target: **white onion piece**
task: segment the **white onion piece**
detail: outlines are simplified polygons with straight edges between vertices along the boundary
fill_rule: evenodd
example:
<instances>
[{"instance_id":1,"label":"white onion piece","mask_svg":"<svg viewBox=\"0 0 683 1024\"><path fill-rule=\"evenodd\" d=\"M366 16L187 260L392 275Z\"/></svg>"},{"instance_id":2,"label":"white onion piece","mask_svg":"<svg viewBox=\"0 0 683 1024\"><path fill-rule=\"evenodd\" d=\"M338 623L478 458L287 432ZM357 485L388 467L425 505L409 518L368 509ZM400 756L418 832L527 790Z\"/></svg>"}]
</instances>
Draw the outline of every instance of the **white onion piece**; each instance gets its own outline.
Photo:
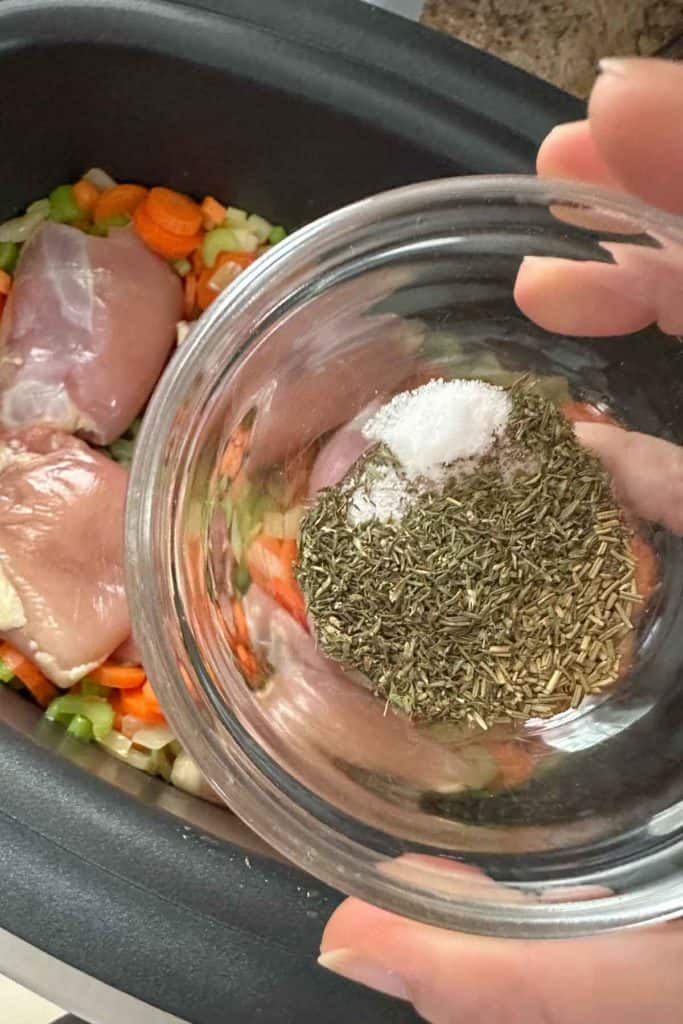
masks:
<instances>
[{"instance_id":1,"label":"white onion piece","mask_svg":"<svg viewBox=\"0 0 683 1024\"><path fill-rule=\"evenodd\" d=\"M209 281L209 287L216 292L220 292L231 283L241 272L243 268L237 263L232 261L228 261L221 266L212 276Z\"/></svg>"},{"instance_id":2,"label":"white onion piece","mask_svg":"<svg viewBox=\"0 0 683 1024\"><path fill-rule=\"evenodd\" d=\"M120 732L113 730L102 739L97 741L111 753L125 761L132 746L132 741Z\"/></svg>"},{"instance_id":3,"label":"white onion piece","mask_svg":"<svg viewBox=\"0 0 683 1024\"><path fill-rule=\"evenodd\" d=\"M173 785L182 790L191 794L220 804L220 801L196 764L184 750L176 757L171 774L170 780Z\"/></svg>"},{"instance_id":4,"label":"white onion piece","mask_svg":"<svg viewBox=\"0 0 683 1024\"><path fill-rule=\"evenodd\" d=\"M44 200L31 205L31 211L20 217L14 218L0 225L0 242L6 242L23 243L29 239L47 218L50 209L48 200Z\"/></svg>"},{"instance_id":5,"label":"white onion piece","mask_svg":"<svg viewBox=\"0 0 683 1024\"><path fill-rule=\"evenodd\" d=\"M148 726L136 732L132 738L132 742L149 750L154 751L162 748L174 740L174 735L168 727L164 725L158 725L154 726Z\"/></svg>"},{"instance_id":6,"label":"white onion piece","mask_svg":"<svg viewBox=\"0 0 683 1024\"><path fill-rule=\"evenodd\" d=\"M273 226L270 222L256 214L252 214L246 221L246 229L257 237L259 244L265 243L269 237Z\"/></svg>"},{"instance_id":7,"label":"white onion piece","mask_svg":"<svg viewBox=\"0 0 683 1024\"><path fill-rule=\"evenodd\" d=\"M82 177L101 191L105 191L115 186L116 182L109 174L100 168L92 168Z\"/></svg>"},{"instance_id":8,"label":"white onion piece","mask_svg":"<svg viewBox=\"0 0 683 1024\"><path fill-rule=\"evenodd\" d=\"M190 324L186 321L178 321L176 328L176 343L178 347L184 342L191 329Z\"/></svg>"},{"instance_id":9,"label":"white onion piece","mask_svg":"<svg viewBox=\"0 0 683 1024\"><path fill-rule=\"evenodd\" d=\"M239 251L250 252L254 252L258 249L260 242L259 238L249 230L236 228L234 234L239 247Z\"/></svg>"}]
</instances>

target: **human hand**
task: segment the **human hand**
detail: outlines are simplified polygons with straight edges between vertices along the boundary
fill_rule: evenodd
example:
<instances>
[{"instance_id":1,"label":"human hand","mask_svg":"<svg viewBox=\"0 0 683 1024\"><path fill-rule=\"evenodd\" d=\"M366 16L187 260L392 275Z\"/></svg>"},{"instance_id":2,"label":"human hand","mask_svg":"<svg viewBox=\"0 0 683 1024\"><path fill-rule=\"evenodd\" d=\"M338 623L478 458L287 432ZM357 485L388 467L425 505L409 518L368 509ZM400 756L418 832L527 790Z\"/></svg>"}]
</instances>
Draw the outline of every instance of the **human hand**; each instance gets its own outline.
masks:
<instances>
[{"instance_id":1,"label":"human hand","mask_svg":"<svg viewBox=\"0 0 683 1024\"><path fill-rule=\"evenodd\" d=\"M346 977L413 1003L418 1013L434 1024L621 1024L674 1024L681 1019L683 984L678 967L683 952L683 921L573 941L510 940L458 934L404 919L351 898L334 913L323 935L321 965ZM618 188L670 213L683 214L683 81L683 68L659 60L608 61L591 95L588 121L557 127L544 142L538 156L538 174L579 180ZM656 281L657 287L643 288L654 283L641 266L636 284L631 267L543 259L523 263L514 296L525 314L550 330L583 335L631 333L655 321L672 333L683 333L683 269ZM665 441L602 424L580 424L578 435L606 464L622 501L639 515L683 533L683 450Z\"/></svg>"}]
</instances>

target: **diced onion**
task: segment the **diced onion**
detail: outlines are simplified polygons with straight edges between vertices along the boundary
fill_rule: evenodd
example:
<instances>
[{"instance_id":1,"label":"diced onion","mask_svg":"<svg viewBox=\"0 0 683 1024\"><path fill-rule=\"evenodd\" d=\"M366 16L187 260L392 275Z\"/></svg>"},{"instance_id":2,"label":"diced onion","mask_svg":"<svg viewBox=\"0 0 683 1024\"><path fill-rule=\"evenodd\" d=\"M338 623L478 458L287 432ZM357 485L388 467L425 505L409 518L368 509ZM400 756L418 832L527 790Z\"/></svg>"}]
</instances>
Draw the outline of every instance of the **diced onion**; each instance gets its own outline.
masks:
<instances>
[{"instance_id":1,"label":"diced onion","mask_svg":"<svg viewBox=\"0 0 683 1024\"><path fill-rule=\"evenodd\" d=\"M246 226L247 230L253 233L257 238L259 243L262 244L266 242L272 230L272 225L262 217L253 214L247 219Z\"/></svg>"},{"instance_id":2,"label":"diced onion","mask_svg":"<svg viewBox=\"0 0 683 1024\"><path fill-rule=\"evenodd\" d=\"M176 757L171 774L170 780L173 785L182 790L191 794L217 803L221 803L213 790L202 774L199 768L187 753L183 751Z\"/></svg>"},{"instance_id":3,"label":"diced onion","mask_svg":"<svg viewBox=\"0 0 683 1024\"><path fill-rule=\"evenodd\" d=\"M109 174L100 168L92 168L82 177L101 191L105 191L115 186L116 182Z\"/></svg>"},{"instance_id":4,"label":"diced onion","mask_svg":"<svg viewBox=\"0 0 683 1024\"><path fill-rule=\"evenodd\" d=\"M259 238L249 230L236 228L234 232L240 251L249 252L256 252L259 246Z\"/></svg>"},{"instance_id":5,"label":"diced onion","mask_svg":"<svg viewBox=\"0 0 683 1024\"><path fill-rule=\"evenodd\" d=\"M184 342L191 329L190 324L185 321L179 321L176 326L176 343L179 347Z\"/></svg>"},{"instance_id":6,"label":"diced onion","mask_svg":"<svg viewBox=\"0 0 683 1024\"><path fill-rule=\"evenodd\" d=\"M228 261L221 266L212 276L209 281L209 287L215 291L220 292L231 283L241 272L243 268L237 263L232 261Z\"/></svg>"},{"instance_id":7,"label":"diced onion","mask_svg":"<svg viewBox=\"0 0 683 1024\"><path fill-rule=\"evenodd\" d=\"M157 725L155 726L148 726L136 732L132 738L133 743L152 751L159 750L174 740L174 735L168 727L163 725Z\"/></svg>"},{"instance_id":8,"label":"diced onion","mask_svg":"<svg viewBox=\"0 0 683 1024\"><path fill-rule=\"evenodd\" d=\"M111 730L103 739L97 741L103 746L107 748L109 752L123 760L125 760L132 747L132 741L121 733L115 730Z\"/></svg>"},{"instance_id":9,"label":"diced onion","mask_svg":"<svg viewBox=\"0 0 683 1024\"><path fill-rule=\"evenodd\" d=\"M28 212L20 217L14 218L0 225L0 242L24 243L30 238L46 219L50 210L49 201L43 200L33 204Z\"/></svg>"},{"instance_id":10,"label":"diced onion","mask_svg":"<svg viewBox=\"0 0 683 1024\"><path fill-rule=\"evenodd\" d=\"M284 514L283 535L285 539L297 539L299 535L301 521L304 514L304 507L300 505L290 509Z\"/></svg>"},{"instance_id":11,"label":"diced onion","mask_svg":"<svg viewBox=\"0 0 683 1024\"><path fill-rule=\"evenodd\" d=\"M147 723L142 719L133 715L124 715L121 721L121 732L132 741L134 735L141 730L147 727Z\"/></svg>"},{"instance_id":12,"label":"diced onion","mask_svg":"<svg viewBox=\"0 0 683 1024\"><path fill-rule=\"evenodd\" d=\"M268 512L264 515L263 524L263 529L266 534L278 538L282 538L285 536L284 529L284 518L282 514L278 512Z\"/></svg>"}]
</instances>

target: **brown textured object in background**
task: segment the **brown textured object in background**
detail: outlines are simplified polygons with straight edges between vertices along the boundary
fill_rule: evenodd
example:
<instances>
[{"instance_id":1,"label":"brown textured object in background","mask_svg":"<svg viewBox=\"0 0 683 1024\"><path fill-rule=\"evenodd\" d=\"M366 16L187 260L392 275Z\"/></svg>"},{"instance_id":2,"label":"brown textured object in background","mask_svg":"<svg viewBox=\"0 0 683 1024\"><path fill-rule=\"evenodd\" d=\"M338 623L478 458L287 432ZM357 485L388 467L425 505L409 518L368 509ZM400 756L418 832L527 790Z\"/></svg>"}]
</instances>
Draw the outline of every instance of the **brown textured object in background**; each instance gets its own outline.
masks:
<instances>
[{"instance_id":1,"label":"brown textured object in background","mask_svg":"<svg viewBox=\"0 0 683 1024\"><path fill-rule=\"evenodd\" d=\"M683 3L679 0L571 0L564 3L529 0L426 0L422 23L440 29L549 81L582 98L587 97L593 84L597 62L603 56L651 55L673 39L683 27Z\"/></svg>"}]
</instances>

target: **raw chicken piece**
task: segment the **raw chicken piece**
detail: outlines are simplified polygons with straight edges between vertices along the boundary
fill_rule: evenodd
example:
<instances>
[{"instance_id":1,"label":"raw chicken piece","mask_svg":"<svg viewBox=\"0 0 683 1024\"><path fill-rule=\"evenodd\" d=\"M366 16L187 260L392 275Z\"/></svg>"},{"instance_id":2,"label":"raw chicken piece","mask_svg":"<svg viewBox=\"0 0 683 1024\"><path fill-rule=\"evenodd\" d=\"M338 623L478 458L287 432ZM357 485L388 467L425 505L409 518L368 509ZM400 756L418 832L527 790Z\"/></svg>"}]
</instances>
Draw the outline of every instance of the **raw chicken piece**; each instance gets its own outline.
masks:
<instances>
[{"instance_id":1,"label":"raw chicken piece","mask_svg":"<svg viewBox=\"0 0 683 1024\"><path fill-rule=\"evenodd\" d=\"M359 458L372 446L373 442L364 436L362 429L365 424L380 407L380 402L373 402L360 412L357 417L345 426L336 431L319 452L310 475L308 489L309 497L314 497L321 490L334 486L341 481Z\"/></svg>"},{"instance_id":2,"label":"raw chicken piece","mask_svg":"<svg viewBox=\"0 0 683 1024\"><path fill-rule=\"evenodd\" d=\"M48 223L25 245L11 296L0 325L0 420L6 429L15 430L42 422L78 434L100 445L107 445L123 433L146 403L174 344L176 323L180 317L182 294L179 278L162 259L150 252L131 229L113 230L109 238L92 237L67 226Z\"/></svg>"},{"instance_id":3,"label":"raw chicken piece","mask_svg":"<svg viewBox=\"0 0 683 1024\"><path fill-rule=\"evenodd\" d=\"M56 685L69 687L107 657L131 633L124 590L123 553L123 519L127 474L116 462L92 450L82 441L46 427L35 427L19 433L0 436L0 635L29 656Z\"/></svg>"},{"instance_id":4,"label":"raw chicken piece","mask_svg":"<svg viewBox=\"0 0 683 1024\"><path fill-rule=\"evenodd\" d=\"M385 704L319 652L312 637L282 608L257 586L252 584L244 599L244 607L252 643L264 655L277 672L261 697L263 711L272 730L286 749L297 752L307 764L324 754L324 762L339 761L393 778L408 778L413 785L454 791L481 784L481 765L469 763L466 757L432 740L415 728L407 717L385 708Z\"/></svg>"}]
</instances>

